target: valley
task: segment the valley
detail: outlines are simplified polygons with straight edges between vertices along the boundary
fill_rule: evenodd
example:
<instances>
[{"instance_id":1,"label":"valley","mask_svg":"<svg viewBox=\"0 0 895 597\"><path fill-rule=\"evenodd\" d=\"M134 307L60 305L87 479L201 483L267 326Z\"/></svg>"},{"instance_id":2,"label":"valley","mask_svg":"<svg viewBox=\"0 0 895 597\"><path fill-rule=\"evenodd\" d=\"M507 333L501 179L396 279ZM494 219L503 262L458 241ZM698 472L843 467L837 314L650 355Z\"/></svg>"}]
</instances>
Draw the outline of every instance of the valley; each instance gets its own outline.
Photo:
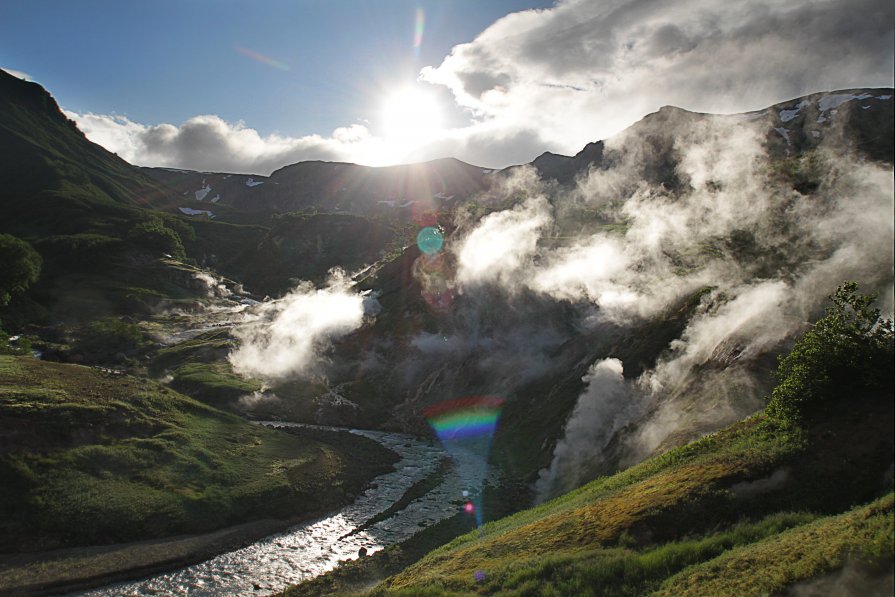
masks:
<instances>
[{"instance_id":1,"label":"valley","mask_svg":"<svg viewBox=\"0 0 895 597\"><path fill-rule=\"evenodd\" d=\"M309 160L264 175L135 167L87 140L44 88L0 72L0 412L0 591L15 594L329 594L333 592L409 595L724 594L785 592L857 565L865 576L892 581L892 465L893 159L893 89L847 89L809 95L746 114L710 115L665 106L612 138L591 142L574 156L545 153L528 164L492 170L450 158L383 168Z\"/></svg>"}]
</instances>

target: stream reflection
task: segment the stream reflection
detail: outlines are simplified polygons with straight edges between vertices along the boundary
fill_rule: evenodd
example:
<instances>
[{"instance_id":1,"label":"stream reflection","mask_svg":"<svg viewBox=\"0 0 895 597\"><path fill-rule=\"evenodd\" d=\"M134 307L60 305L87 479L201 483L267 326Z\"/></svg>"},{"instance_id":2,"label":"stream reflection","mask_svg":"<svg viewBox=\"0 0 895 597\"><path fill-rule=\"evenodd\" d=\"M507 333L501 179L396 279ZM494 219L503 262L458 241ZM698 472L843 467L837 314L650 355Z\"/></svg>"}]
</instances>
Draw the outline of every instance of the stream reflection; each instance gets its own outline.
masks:
<instances>
[{"instance_id":1,"label":"stream reflection","mask_svg":"<svg viewBox=\"0 0 895 597\"><path fill-rule=\"evenodd\" d=\"M201 563L143 580L116 584L84 593L93 596L152 595L266 595L333 569L341 561L357 558L361 547L369 554L407 539L420 530L456 514L463 503L463 482L450 472L440 485L395 514L360 531L359 527L397 502L412 485L434 473L445 454L439 447L408 435L364 430L349 430L355 434L372 439L400 455L394 471L375 478L371 486L351 504L325 517L303 523L235 551L223 554ZM300 424L263 422L272 427L304 426ZM349 432L339 428L322 428L337 432Z\"/></svg>"}]
</instances>

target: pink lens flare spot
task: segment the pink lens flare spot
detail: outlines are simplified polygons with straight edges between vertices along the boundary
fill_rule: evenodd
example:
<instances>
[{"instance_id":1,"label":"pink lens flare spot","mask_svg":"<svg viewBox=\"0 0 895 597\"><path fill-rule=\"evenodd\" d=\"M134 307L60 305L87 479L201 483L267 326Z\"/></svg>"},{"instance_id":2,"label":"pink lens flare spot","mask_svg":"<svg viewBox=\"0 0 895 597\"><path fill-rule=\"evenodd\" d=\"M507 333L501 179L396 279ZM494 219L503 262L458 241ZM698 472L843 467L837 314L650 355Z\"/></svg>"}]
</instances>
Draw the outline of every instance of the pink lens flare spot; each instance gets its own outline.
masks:
<instances>
[{"instance_id":1,"label":"pink lens flare spot","mask_svg":"<svg viewBox=\"0 0 895 597\"><path fill-rule=\"evenodd\" d=\"M475 511L475 507L473 503L471 502L467 502L464 507L464 511L469 514L471 514Z\"/></svg>"}]
</instances>

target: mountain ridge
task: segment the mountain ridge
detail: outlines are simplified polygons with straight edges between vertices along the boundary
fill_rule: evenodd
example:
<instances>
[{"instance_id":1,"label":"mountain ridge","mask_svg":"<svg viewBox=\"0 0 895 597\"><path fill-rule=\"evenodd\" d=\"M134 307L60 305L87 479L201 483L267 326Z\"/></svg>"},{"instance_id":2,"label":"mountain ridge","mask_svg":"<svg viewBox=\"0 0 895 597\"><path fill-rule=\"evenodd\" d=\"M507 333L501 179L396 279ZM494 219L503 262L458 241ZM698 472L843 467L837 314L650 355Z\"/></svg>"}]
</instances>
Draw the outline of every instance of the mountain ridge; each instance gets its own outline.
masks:
<instances>
[{"instance_id":1,"label":"mountain ridge","mask_svg":"<svg viewBox=\"0 0 895 597\"><path fill-rule=\"evenodd\" d=\"M605 145L611 139L589 142L573 157L546 151L528 163L499 169L482 168L451 157L440 158L423 162L377 167L365 166L348 162L310 160L282 166L267 177L222 173L178 171L167 168L146 168L147 173L189 194L200 178L217 177L221 186L223 177L244 177L276 184L293 185L289 192L300 195L302 199L285 201L280 197L288 192L278 188L277 197L259 201L269 210L283 211L312 208L351 212L366 215L396 215L400 219L408 220L410 215L399 208L410 200L433 202L439 209L453 206L435 194L455 196L455 200L468 200L487 188L487 184L477 170L491 177L505 176L525 166L533 167L541 177L568 185L589 169L603 165ZM845 98L878 97L892 94L892 88L851 88L814 93L780 102L763 109L738 114L717 114L696 112L669 105L649 114L615 137L621 137L668 120L711 118L764 118L768 123L769 143L777 144L775 129L784 130L779 114L803 102L813 105L814 115L834 111L851 100L842 101L832 108L818 112L815 104L824 98ZM855 116L854 110L849 111L850 125L862 136L855 141L856 145L870 151L869 158L893 162L893 154L885 142L887 129L876 125L891 123L885 108L879 115L877 109L871 107L873 117L868 120L867 115ZM784 154L794 141L798 152L816 144L812 135L829 127L811 126L804 115L793 117L794 122L788 126L799 125L801 129L778 150ZM228 198L223 201L247 209L258 209L246 189L229 189L229 193L241 190L236 199ZM407 191L404 181L410 179L414 171L423 174L424 184ZM358 196L355 187L360 184L367 187L366 196ZM379 179L393 174L398 180L388 184ZM178 175L190 177L189 185L184 181L172 182ZM445 177L443 164L453 165ZM339 192L348 194L340 202ZM455 183L451 177L460 177ZM161 172L173 172L173 176Z\"/></svg>"},{"instance_id":2,"label":"mountain ridge","mask_svg":"<svg viewBox=\"0 0 895 597\"><path fill-rule=\"evenodd\" d=\"M451 158L374 170L346 163L300 162L269 177L156 169L146 195L137 194L150 170L133 167L82 139L55 107L47 121L45 97L31 87L22 92L25 103L6 114L5 147L54 170L46 179L18 180L7 164L4 175L19 188L0 188L0 232L21 236L44 257L42 278L0 312L4 327L34 344L44 358L126 370L161 397L169 387L203 403L250 417L430 433L425 409L458 396L499 395L504 401L490 456L499 480L482 488L485 520L507 514L715 431L760 410L774 360L822 310L825 290L851 276L887 301L891 284L888 219L891 202L891 90L841 92L791 100L752 115L702 115L675 108L659 110L617 136L587 145L573 157L547 153L524 165L493 172ZM311 319L290 319L310 298L348 299L354 321L331 336L314 332ZM233 355L245 345L266 356L263 365L307 351L312 359L273 379L249 379L235 373ZM47 389L3 398L54 409L59 393ZM113 446L157 440L153 428L135 427L110 440ZM431 255L415 242L421 227L436 226L444 243ZM469 526L461 513L452 523L423 533L443 538ZM86 463L113 479L128 472L87 458ZM32 369L75 374L75 365L34 363ZM30 498L20 468L0 468ZM70 420L73 437L94 438L80 418ZM32 419L35 441L53 446L49 432ZM6 386L17 385L16 356L8 367ZM738 469L733 482L762 480ZM127 399L130 376L115 388ZM93 398L71 387L88 409Z\"/></svg>"}]
</instances>

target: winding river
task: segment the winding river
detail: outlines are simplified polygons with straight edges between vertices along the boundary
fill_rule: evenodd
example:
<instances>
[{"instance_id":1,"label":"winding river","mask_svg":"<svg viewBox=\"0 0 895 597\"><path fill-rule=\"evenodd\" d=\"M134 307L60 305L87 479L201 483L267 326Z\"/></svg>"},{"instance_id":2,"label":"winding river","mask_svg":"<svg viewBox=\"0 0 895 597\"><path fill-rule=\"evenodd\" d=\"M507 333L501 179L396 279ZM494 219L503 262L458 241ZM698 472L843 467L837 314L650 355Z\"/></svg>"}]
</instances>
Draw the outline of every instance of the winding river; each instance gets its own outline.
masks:
<instances>
[{"instance_id":1,"label":"winding river","mask_svg":"<svg viewBox=\"0 0 895 597\"><path fill-rule=\"evenodd\" d=\"M334 432L349 432L375 440L400 456L394 471L375 478L368 489L351 504L320 519L305 522L235 551L223 554L201 563L146 579L113 585L79 594L94 596L151 595L267 595L334 569L339 562L357 558L361 549L370 554L405 540L422 529L456 514L463 504L464 483L455 473L448 473L437 487L389 517L359 530L366 523L398 501L413 484L433 474L446 454L439 447L408 435L374 431L327 428ZM277 422L264 422L268 426L281 427L302 425Z\"/></svg>"}]
</instances>

